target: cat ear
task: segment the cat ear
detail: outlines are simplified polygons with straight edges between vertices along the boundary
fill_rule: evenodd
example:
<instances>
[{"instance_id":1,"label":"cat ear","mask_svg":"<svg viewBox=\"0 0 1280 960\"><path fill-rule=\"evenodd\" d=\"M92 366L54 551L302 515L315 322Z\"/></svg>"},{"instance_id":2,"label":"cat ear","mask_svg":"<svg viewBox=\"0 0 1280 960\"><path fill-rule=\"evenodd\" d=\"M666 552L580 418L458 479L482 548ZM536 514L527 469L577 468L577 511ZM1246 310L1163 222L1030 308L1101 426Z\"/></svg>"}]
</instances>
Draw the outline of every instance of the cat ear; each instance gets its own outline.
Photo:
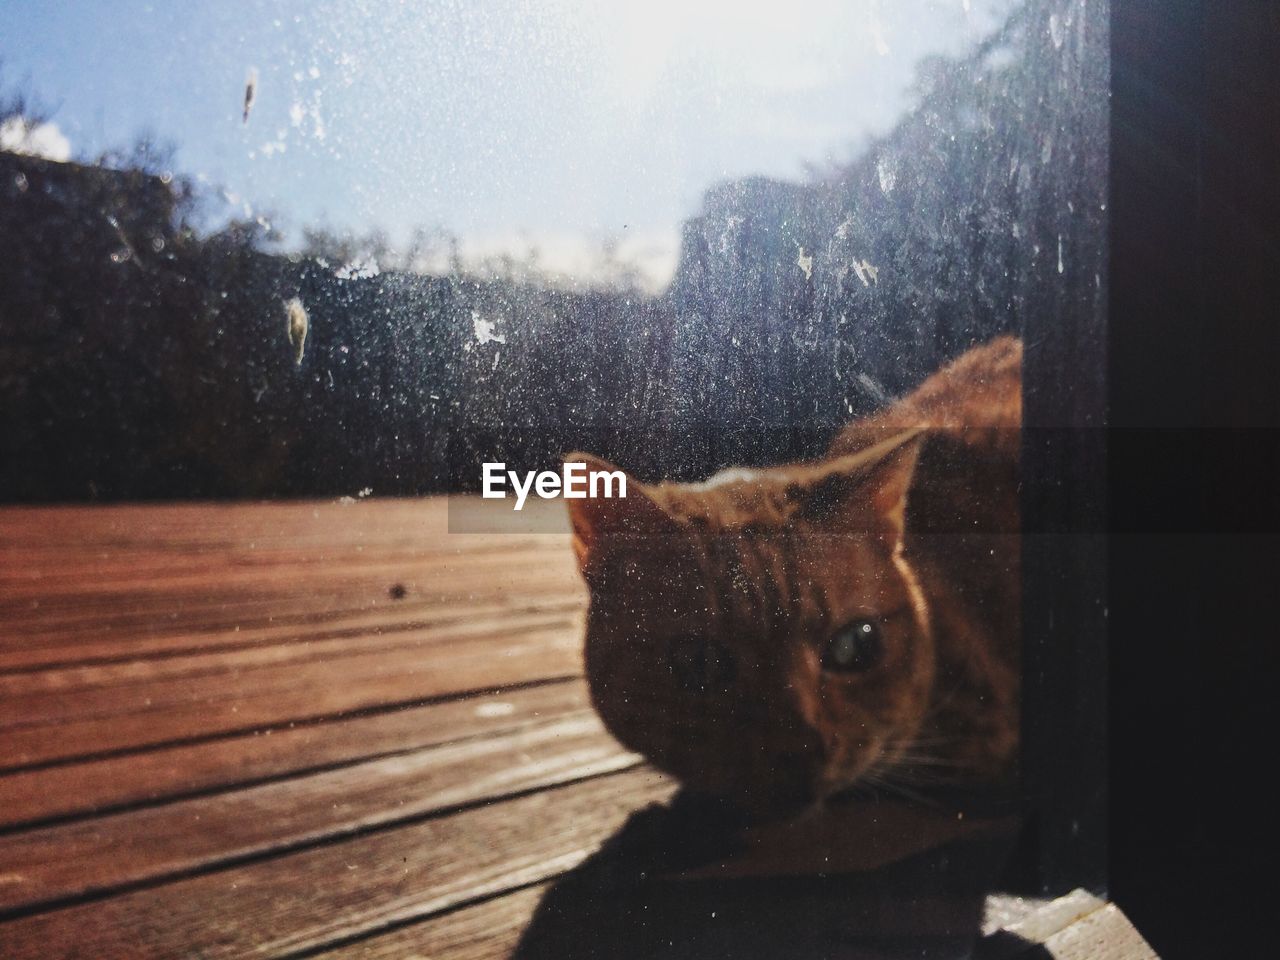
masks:
<instances>
[{"instance_id":1,"label":"cat ear","mask_svg":"<svg viewBox=\"0 0 1280 960\"><path fill-rule=\"evenodd\" d=\"M662 532L670 528L671 518L649 495L644 486L629 475L623 474L626 478L625 497L615 495L611 497L597 496L565 500L572 528L574 549L580 568L585 570L590 558L607 538L623 534L649 534ZM623 473L616 466L585 453L572 453L564 457L565 464L585 464L588 477L594 472Z\"/></svg>"},{"instance_id":2,"label":"cat ear","mask_svg":"<svg viewBox=\"0 0 1280 960\"><path fill-rule=\"evenodd\" d=\"M869 531L873 528L887 535L896 547L904 536L906 503L923 440L923 433L917 429L897 435L872 447L821 465L819 472L802 490L803 503L800 514L810 521L820 521L835 529Z\"/></svg>"},{"instance_id":3,"label":"cat ear","mask_svg":"<svg viewBox=\"0 0 1280 960\"><path fill-rule=\"evenodd\" d=\"M889 453L874 466L864 483L876 512L885 522L895 545L901 543L905 530L905 513L907 501L923 441L923 435L918 435Z\"/></svg>"}]
</instances>

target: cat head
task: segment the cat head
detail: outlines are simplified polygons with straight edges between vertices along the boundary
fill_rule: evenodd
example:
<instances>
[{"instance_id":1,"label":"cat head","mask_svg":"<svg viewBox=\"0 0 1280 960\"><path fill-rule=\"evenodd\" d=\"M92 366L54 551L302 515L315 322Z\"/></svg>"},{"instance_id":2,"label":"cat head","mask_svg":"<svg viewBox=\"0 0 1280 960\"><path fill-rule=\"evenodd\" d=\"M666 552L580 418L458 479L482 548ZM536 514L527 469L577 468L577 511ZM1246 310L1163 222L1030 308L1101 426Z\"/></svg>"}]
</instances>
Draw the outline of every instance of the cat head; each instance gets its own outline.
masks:
<instances>
[{"instance_id":1,"label":"cat head","mask_svg":"<svg viewBox=\"0 0 1280 960\"><path fill-rule=\"evenodd\" d=\"M934 655L922 596L902 552L905 502L921 439L910 431L860 453L819 464L725 473L703 484L645 486L629 478L626 498L568 500L575 550L590 593L584 660L593 702L615 737L694 789L731 797L749 807L772 808L815 800L843 789L871 771L890 764L920 728L933 681ZM569 456L593 470L617 468L584 455Z\"/></svg>"}]
</instances>

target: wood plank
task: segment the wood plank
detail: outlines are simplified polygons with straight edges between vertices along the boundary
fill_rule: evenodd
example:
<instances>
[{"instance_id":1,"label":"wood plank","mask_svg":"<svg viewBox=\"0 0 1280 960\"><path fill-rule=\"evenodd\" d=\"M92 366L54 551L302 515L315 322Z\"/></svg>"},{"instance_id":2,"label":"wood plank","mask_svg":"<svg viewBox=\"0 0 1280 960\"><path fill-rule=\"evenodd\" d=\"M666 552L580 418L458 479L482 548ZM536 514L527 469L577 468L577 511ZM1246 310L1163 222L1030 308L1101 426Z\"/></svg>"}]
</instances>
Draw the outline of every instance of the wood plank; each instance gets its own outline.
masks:
<instances>
[{"instance_id":1,"label":"wood plank","mask_svg":"<svg viewBox=\"0 0 1280 960\"><path fill-rule=\"evenodd\" d=\"M294 614L321 607L351 607L386 602L388 588L398 582L414 596L444 600L461 588L500 595L514 587L518 572L556 579L565 591L581 592L564 534L449 534L447 498L421 500L365 502L346 509L333 503L0 509L0 608L9 627L0 647L31 639L66 640L68 633L100 636L104 626L137 629L169 620L192 625L230 605L240 617L253 605L263 615L275 612L266 605L307 600ZM540 502L525 511L554 517L562 506ZM474 574L480 566L489 568L507 583Z\"/></svg>"},{"instance_id":2,"label":"wood plank","mask_svg":"<svg viewBox=\"0 0 1280 960\"><path fill-rule=\"evenodd\" d=\"M458 906L548 879L578 864L620 827L631 810L669 798L674 787L654 771L642 768L412 824L88 903L0 923L0 955L12 960L127 956L133 958L192 956L212 958L279 955L318 948L395 924L429 917Z\"/></svg>"},{"instance_id":3,"label":"wood plank","mask_svg":"<svg viewBox=\"0 0 1280 960\"><path fill-rule=\"evenodd\" d=\"M1158 960L1157 956L1115 905L1109 904L1085 890L1078 889L1041 907L1019 921L992 932L981 941L974 955L975 960L1014 960L1048 956L1063 960Z\"/></svg>"},{"instance_id":4,"label":"wood plank","mask_svg":"<svg viewBox=\"0 0 1280 960\"><path fill-rule=\"evenodd\" d=\"M92 679L76 680L77 673L89 678L97 666L301 643L411 629L429 630L474 620L511 617L542 613L573 613L585 607L585 596L548 591L528 597L508 596L494 602L461 596L446 602L377 605L333 611L312 611L296 616L273 615L265 620L212 617L193 632L169 631L154 623L135 632L47 641L0 649L0 681L10 688L34 689L41 681L26 682L21 678L38 671L65 671L66 687L93 684ZM17 675L11 686L7 678Z\"/></svg>"},{"instance_id":5,"label":"wood plank","mask_svg":"<svg viewBox=\"0 0 1280 960\"><path fill-rule=\"evenodd\" d=\"M497 553L509 555L550 549L565 540L565 534L468 536L450 534L442 523L408 535L402 529L391 536L378 536L377 531L359 527L359 519L335 517L331 528L320 533L273 536L250 530L217 541L167 542L161 537L147 535L95 544L95 532L110 520L90 513L81 527L65 537L48 536L37 542L5 542L1 548L11 557L21 554L22 564L0 565L0 585L32 583L52 576L54 582L73 582L85 572L118 571L126 576L134 567L125 562L136 557L142 577L175 572L159 563L160 556L172 556L177 570L208 568L211 559L238 567L271 566L299 556L317 563L387 559L457 560ZM280 505L249 505L238 508L248 520L269 525L281 509ZM78 548L64 563L58 562L70 544ZM40 523L38 507L25 520ZM377 521L377 513L364 515Z\"/></svg>"},{"instance_id":6,"label":"wood plank","mask_svg":"<svg viewBox=\"0 0 1280 960\"><path fill-rule=\"evenodd\" d=\"M0 653L11 657L27 650L54 647L72 648L72 656L63 660L85 659L86 652L74 649L76 644L217 632L249 633L258 628L270 628L281 624L322 625L340 617L383 611L392 617L402 615L388 600L385 587L376 596L340 597L339 592L322 584L310 584L307 592L256 599L242 595L229 595L212 605L198 605L181 598L165 599L163 609L143 613L126 597L116 597L100 611L81 611L87 619L81 624L58 625L51 619L41 624L42 634L11 635ZM452 584L434 583L430 594L415 602L422 612L449 613L454 607L487 604L511 605L553 599L586 598L580 581L567 579L554 571L531 571L525 576L509 570L484 578L463 578ZM253 636L244 636L239 642L253 642Z\"/></svg>"},{"instance_id":7,"label":"wood plank","mask_svg":"<svg viewBox=\"0 0 1280 960\"><path fill-rule=\"evenodd\" d=\"M18 833L0 837L0 875L11 879L0 887L0 914L177 875L270 851L284 850L469 803L636 766L640 760L610 738L593 712L586 712L492 737L418 750L267 784Z\"/></svg>"},{"instance_id":8,"label":"wood plank","mask_svg":"<svg viewBox=\"0 0 1280 960\"><path fill-rule=\"evenodd\" d=\"M396 928L385 933L341 945L314 955L315 960L489 960L510 955L538 907L551 888L551 884L538 884L455 911ZM988 952L987 944L994 941L989 933L973 952L974 960L991 960L1016 954ZM1023 948L1035 945L1023 942Z\"/></svg>"},{"instance_id":9,"label":"wood plank","mask_svg":"<svg viewBox=\"0 0 1280 960\"><path fill-rule=\"evenodd\" d=\"M1108 904L1045 940L1043 946L1055 960L1158 960L1157 955L1115 904Z\"/></svg>"},{"instance_id":10,"label":"wood plank","mask_svg":"<svg viewBox=\"0 0 1280 960\"><path fill-rule=\"evenodd\" d=\"M250 731L289 722L340 716L351 712L484 691L535 681L575 677L581 674L581 638L574 632L560 630L529 634L519 638L496 637L471 639L449 651L449 657L424 656L413 650L346 658L338 670L332 663L291 669L268 688L260 684L252 693L237 692L233 681L215 697L203 688L215 685L211 678L202 678L190 688L191 700L114 716L108 724L98 717L16 726L0 730L0 772L10 772L34 765L238 731Z\"/></svg>"},{"instance_id":11,"label":"wood plank","mask_svg":"<svg viewBox=\"0 0 1280 960\"><path fill-rule=\"evenodd\" d=\"M497 542L536 542L547 534L450 534L447 541L436 539L447 531L451 499L445 495L419 498L374 498L347 505L333 499L235 503L219 501L151 504L0 506L0 560L8 550L62 543L79 543L86 552L141 544L162 545L167 549L200 552L222 545L279 541L338 548L344 545L377 542L417 544L436 541L442 550L486 548ZM536 515L539 528L552 529L564 518L563 505L556 501L530 501L523 512L530 517ZM474 496L461 498L464 512L492 508L506 512L510 506L488 504Z\"/></svg>"},{"instance_id":12,"label":"wood plank","mask_svg":"<svg viewBox=\"0 0 1280 960\"><path fill-rule=\"evenodd\" d=\"M395 565L379 575L354 577L329 567L323 574L304 575L286 564L270 579L260 571L237 582L225 570L204 575L184 589L142 590L127 584L93 595L51 596L46 592L9 597L0 613L11 626L3 642L5 649L21 648L41 641L73 639L81 635L99 639L104 632L138 631L154 625L173 630L203 626L207 618L226 614L262 621L278 615L296 616L388 604L390 588L399 584L409 601L441 603L451 599L498 598L509 592L527 592L530 579L541 588L568 594L582 589L567 548L528 556L501 553L482 565Z\"/></svg>"},{"instance_id":13,"label":"wood plank","mask_svg":"<svg viewBox=\"0 0 1280 960\"><path fill-rule=\"evenodd\" d=\"M974 960L1010 960L1025 955L1029 949L1041 944L1054 934L1105 905L1105 901L1082 889L1078 889L1066 895L1042 904L1027 915L1011 923L1003 923L993 929L988 927L989 920L983 921L987 934L977 947ZM991 907L991 897L986 908L989 914Z\"/></svg>"},{"instance_id":14,"label":"wood plank","mask_svg":"<svg viewBox=\"0 0 1280 960\"><path fill-rule=\"evenodd\" d=\"M549 888L549 884L540 884L420 922L407 925L383 934L343 945L316 955L316 960L492 960L510 955Z\"/></svg>"},{"instance_id":15,"label":"wood plank","mask_svg":"<svg viewBox=\"0 0 1280 960\"><path fill-rule=\"evenodd\" d=\"M610 885L611 870L604 868L597 885L586 875L572 880L576 893L554 899L551 924L541 929L531 944L534 956L661 956L664 947L674 956L843 956L886 959L922 955L951 958L969 957L969 938L980 936L972 926L978 892L957 879L954 893L918 891L913 884L898 885L881 871L880 876L892 892L884 894L872 871L822 873L823 897L815 900L813 886L708 877L695 883L669 877L632 887ZM552 885L542 885L336 946L317 955L326 959L456 957L474 960L506 956L523 933L544 895L557 893ZM573 918L579 909L594 914L574 929ZM947 872L945 855L934 859L935 869ZM787 922L802 916L801 926L787 933ZM988 960L981 941L973 955ZM769 931L780 920L783 933ZM593 889L600 889L599 902L593 903ZM707 917L720 917L702 928Z\"/></svg>"},{"instance_id":16,"label":"wood plank","mask_svg":"<svg viewBox=\"0 0 1280 960\"><path fill-rule=\"evenodd\" d=\"M1084 889L1077 889L1044 905L1016 923L1005 925L1002 929L1029 943L1041 943L1054 934L1104 906L1106 902ZM992 953L993 958L998 954Z\"/></svg>"},{"instance_id":17,"label":"wood plank","mask_svg":"<svg viewBox=\"0 0 1280 960\"><path fill-rule=\"evenodd\" d=\"M399 567L437 569L491 565L505 557L534 559L560 553L568 544L566 537L555 535L538 542L517 539L510 543L500 541L483 550L448 550L418 544L361 544L336 549L331 545L284 542L277 544L239 544L188 553L171 551L150 543L112 553L70 553L63 544L53 549L22 548L22 567L0 567L0 583L5 597L22 596L26 589L49 597L92 597L126 586L145 592L172 591L219 576L229 576L233 583L251 583L255 574L264 576L266 584L288 584L289 579L312 573L349 577L382 573ZM38 569L43 556L50 569ZM434 535L447 543L447 534L440 532Z\"/></svg>"},{"instance_id":18,"label":"wood plank","mask_svg":"<svg viewBox=\"0 0 1280 960\"><path fill-rule=\"evenodd\" d=\"M449 497L367 501L350 507L328 501L255 503L204 503L102 506L0 507L0 583L33 581L72 570L97 570L131 553L166 555L194 561L219 554L248 556L275 548L334 556L363 549L402 550L424 555L519 551L546 548L569 533L562 503L547 501L529 502L523 512L528 532L505 532L498 534L456 533L449 532ZM510 513L510 508L467 497L461 509ZM66 545L75 548L67 557L61 551Z\"/></svg>"},{"instance_id":19,"label":"wood plank","mask_svg":"<svg viewBox=\"0 0 1280 960\"><path fill-rule=\"evenodd\" d=\"M150 750L93 761L0 775L0 829L85 814L247 784L358 760L518 728L535 721L557 718L589 709L589 697L583 681L568 681L369 715L268 729L253 734Z\"/></svg>"},{"instance_id":20,"label":"wood plank","mask_svg":"<svg viewBox=\"0 0 1280 960\"><path fill-rule=\"evenodd\" d=\"M989 894L985 899L981 929L985 937L1027 920L1039 911L1053 903L1053 899L1049 898L1002 892Z\"/></svg>"},{"instance_id":21,"label":"wood plank","mask_svg":"<svg viewBox=\"0 0 1280 960\"><path fill-rule=\"evenodd\" d=\"M71 560L35 579L30 568L24 568L23 583L9 582L0 585L0 597L15 618L41 619L50 615L73 615L78 609L127 591L139 603L154 602L159 595L188 595L194 600L236 593L262 596L307 590L307 581L318 577L338 586L348 585L347 593L369 584L385 585L402 574L419 577L427 585L434 576L454 572L477 572L523 566L534 569L543 560L563 560L568 541L558 536L553 544L524 550L500 549L444 554L420 553L388 555L374 549L351 555L329 556L317 548L311 553L298 548L276 558L271 565L243 563L239 557L222 553L201 556L198 563L164 553L162 547L153 547L150 553L132 552L111 562L76 571Z\"/></svg>"},{"instance_id":22,"label":"wood plank","mask_svg":"<svg viewBox=\"0 0 1280 960\"><path fill-rule=\"evenodd\" d=\"M52 669L0 676L0 727L85 716L106 716L190 698L184 685L200 678L210 681L201 694L213 697L219 675L234 675L236 692L250 692L259 683L266 684L282 670L327 664L350 657L412 649L428 654L433 649L477 638L501 635L516 637L550 631L581 632L578 610L472 617L439 625L411 621L396 628L376 631L342 631L338 636L314 637L298 643L257 645L201 654Z\"/></svg>"},{"instance_id":23,"label":"wood plank","mask_svg":"<svg viewBox=\"0 0 1280 960\"><path fill-rule=\"evenodd\" d=\"M284 601L271 606L269 615L259 616L244 605L228 604L216 611L183 622L149 619L123 629L98 628L91 634L54 633L48 638L16 640L6 649L0 649L0 674L199 653L305 641L314 637L351 635L420 622L424 627L460 622L471 617L500 616L555 610L565 611L584 607L586 598L579 584L565 590L531 580L491 598L464 592L404 606L387 602L337 609L323 609L312 599L297 601L298 611L286 613Z\"/></svg>"},{"instance_id":24,"label":"wood plank","mask_svg":"<svg viewBox=\"0 0 1280 960\"><path fill-rule=\"evenodd\" d=\"M250 697L265 693L283 693L371 675L400 674L443 666L444 657L465 662L486 657L498 661L530 646L549 651L572 648L581 642L580 628L573 620L556 618L522 630L504 631L499 621L451 629L434 635L411 632L406 638L396 635L367 637L362 646L343 645L336 656L318 661L269 662L251 669L234 669L237 658L255 656L256 651L228 655L232 668L111 687L95 687L83 690L42 692L8 697L0 706L0 749L8 734L28 727L106 718L198 702L206 706L228 699Z\"/></svg>"},{"instance_id":25,"label":"wood plank","mask_svg":"<svg viewBox=\"0 0 1280 960\"><path fill-rule=\"evenodd\" d=\"M451 960L487 960L510 955L551 885L541 884L326 950L316 955L323 960L424 960L429 957ZM996 960L1033 955L1029 952L1066 927L1106 906L1105 902L1081 890L1055 901L1027 900L999 894L988 895L983 937L974 948L973 960ZM921 921L932 914L930 900L917 897L904 904L906 915L897 918L880 906L860 930L864 936L901 937L904 931L926 932L928 924ZM953 932L954 903L945 899L936 901L939 932ZM1019 919L989 927L992 912ZM741 895L750 897L752 888L746 886Z\"/></svg>"}]
</instances>

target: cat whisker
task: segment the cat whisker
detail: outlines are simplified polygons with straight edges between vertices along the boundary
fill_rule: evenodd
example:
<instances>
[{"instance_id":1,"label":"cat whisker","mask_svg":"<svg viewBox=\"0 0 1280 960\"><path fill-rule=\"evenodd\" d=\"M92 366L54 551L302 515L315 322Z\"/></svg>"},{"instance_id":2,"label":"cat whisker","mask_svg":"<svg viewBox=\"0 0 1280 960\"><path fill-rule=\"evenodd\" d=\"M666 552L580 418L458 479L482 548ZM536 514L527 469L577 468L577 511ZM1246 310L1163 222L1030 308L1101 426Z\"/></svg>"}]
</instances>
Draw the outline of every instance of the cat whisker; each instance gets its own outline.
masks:
<instances>
[{"instance_id":1,"label":"cat whisker","mask_svg":"<svg viewBox=\"0 0 1280 960\"><path fill-rule=\"evenodd\" d=\"M932 775L922 772L903 771L894 776L891 782L898 784L908 784L915 787L924 788L932 788L958 786L965 782L963 778Z\"/></svg>"},{"instance_id":2,"label":"cat whisker","mask_svg":"<svg viewBox=\"0 0 1280 960\"><path fill-rule=\"evenodd\" d=\"M925 737L925 739L918 739L895 742L893 748L907 754L914 754L916 750L946 749L959 744L960 740L955 737Z\"/></svg>"},{"instance_id":3,"label":"cat whisker","mask_svg":"<svg viewBox=\"0 0 1280 960\"><path fill-rule=\"evenodd\" d=\"M919 738L891 745L888 754L893 757L892 762L876 774L881 780L892 785L907 785L924 788L953 786L963 784L973 769L970 763L934 753L930 748L945 748L954 746L957 741L952 738L935 737L931 738Z\"/></svg>"},{"instance_id":4,"label":"cat whisker","mask_svg":"<svg viewBox=\"0 0 1280 960\"><path fill-rule=\"evenodd\" d=\"M898 757L898 763L902 766L908 767L923 766L948 769L967 769L970 765L963 762L942 757L927 755L903 754Z\"/></svg>"},{"instance_id":5,"label":"cat whisker","mask_svg":"<svg viewBox=\"0 0 1280 960\"><path fill-rule=\"evenodd\" d=\"M879 788L885 792L924 806L935 808L941 808L941 804L936 800L923 794L900 782L883 779L878 781Z\"/></svg>"}]
</instances>

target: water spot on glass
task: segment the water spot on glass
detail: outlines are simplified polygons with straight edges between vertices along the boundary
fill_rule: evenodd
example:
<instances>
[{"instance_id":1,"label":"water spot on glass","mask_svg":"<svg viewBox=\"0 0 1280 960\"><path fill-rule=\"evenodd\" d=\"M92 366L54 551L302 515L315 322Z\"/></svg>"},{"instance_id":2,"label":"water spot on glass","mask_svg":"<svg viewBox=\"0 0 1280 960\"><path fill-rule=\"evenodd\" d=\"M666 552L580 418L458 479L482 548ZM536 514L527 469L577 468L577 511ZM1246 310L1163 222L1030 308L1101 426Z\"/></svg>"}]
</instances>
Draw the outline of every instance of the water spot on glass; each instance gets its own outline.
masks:
<instances>
[{"instance_id":1,"label":"water spot on glass","mask_svg":"<svg viewBox=\"0 0 1280 960\"><path fill-rule=\"evenodd\" d=\"M474 336L477 343L481 345L492 342L502 344L506 343L506 337L495 332L496 321L486 319L481 317L478 312L473 310L471 314L472 318Z\"/></svg>"},{"instance_id":2,"label":"water spot on glass","mask_svg":"<svg viewBox=\"0 0 1280 960\"><path fill-rule=\"evenodd\" d=\"M257 67L250 67L246 76L242 117L242 123L247 124L251 111L256 100L259 75Z\"/></svg>"},{"instance_id":3,"label":"water spot on glass","mask_svg":"<svg viewBox=\"0 0 1280 960\"><path fill-rule=\"evenodd\" d=\"M896 183L897 174L896 163L888 158L882 156L877 160L876 169L879 184L883 193L887 195L892 192Z\"/></svg>"},{"instance_id":4,"label":"water spot on glass","mask_svg":"<svg viewBox=\"0 0 1280 960\"><path fill-rule=\"evenodd\" d=\"M812 275L813 259L811 255L806 255L803 247L797 244L798 252L796 263L799 268L804 273L807 280L812 279Z\"/></svg>"},{"instance_id":5,"label":"water spot on glass","mask_svg":"<svg viewBox=\"0 0 1280 960\"><path fill-rule=\"evenodd\" d=\"M869 287L874 283L878 282L878 268L871 264L866 258L860 259L854 259L851 264L854 271L859 280L863 283L864 287Z\"/></svg>"},{"instance_id":6,"label":"water spot on glass","mask_svg":"<svg viewBox=\"0 0 1280 960\"><path fill-rule=\"evenodd\" d=\"M295 365L301 366L309 324L309 318L300 298L294 297L285 303L286 323L286 333L295 353Z\"/></svg>"},{"instance_id":7,"label":"water spot on glass","mask_svg":"<svg viewBox=\"0 0 1280 960\"><path fill-rule=\"evenodd\" d=\"M376 259L372 255L358 256L334 271L334 277L342 280L365 279L377 276L381 271Z\"/></svg>"},{"instance_id":8,"label":"water spot on glass","mask_svg":"<svg viewBox=\"0 0 1280 960\"><path fill-rule=\"evenodd\" d=\"M1065 38L1065 23L1055 14L1049 15L1049 33L1055 49L1061 49L1063 43Z\"/></svg>"}]
</instances>

